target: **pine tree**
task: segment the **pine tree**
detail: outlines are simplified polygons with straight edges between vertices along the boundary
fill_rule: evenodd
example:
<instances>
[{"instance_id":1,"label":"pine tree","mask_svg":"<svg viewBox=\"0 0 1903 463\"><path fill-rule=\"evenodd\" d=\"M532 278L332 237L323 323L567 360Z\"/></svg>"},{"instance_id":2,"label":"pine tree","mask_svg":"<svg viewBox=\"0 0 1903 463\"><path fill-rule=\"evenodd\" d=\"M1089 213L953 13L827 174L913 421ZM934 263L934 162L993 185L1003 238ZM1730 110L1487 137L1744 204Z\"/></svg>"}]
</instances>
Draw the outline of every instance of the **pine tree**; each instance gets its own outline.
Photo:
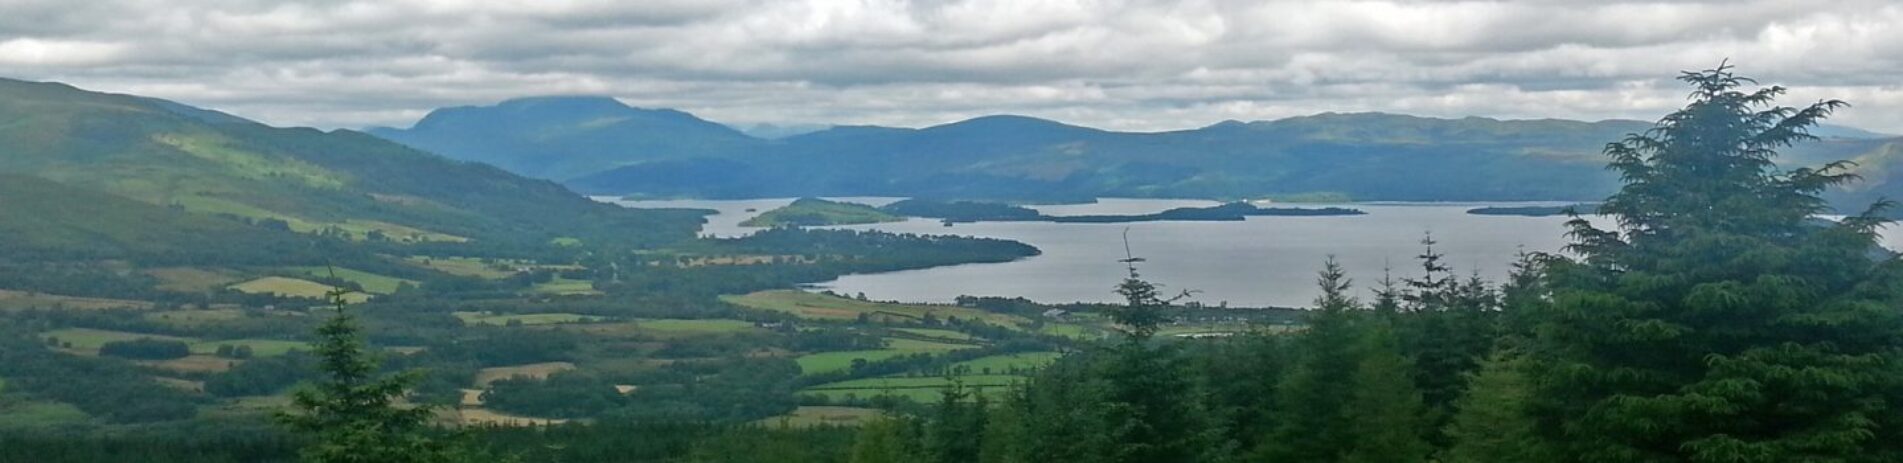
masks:
<instances>
[{"instance_id":1,"label":"pine tree","mask_svg":"<svg viewBox=\"0 0 1903 463\"><path fill-rule=\"evenodd\" d=\"M1525 377L1523 356L1515 352L1501 351L1490 357L1472 377L1466 394L1456 403L1457 410L1446 433L1452 445L1438 460L1445 463L1547 462L1553 460L1534 431L1536 423L1528 409L1532 386Z\"/></svg>"},{"instance_id":2,"label":"pine tree","mask_svg":"<svg viewBox=\"0 0 1903 463\"><path fill-rule=\"evenodd\" d=\"M1352 398L1345 414L1356 428L1349 452L1340 461L1347 463L1423 463L1434 449L1424 437L1430 429L1421 393L1414 385L1406 358L1401 354L1392 330L1383 323L1376 322L1361 342L1361 358L1351 382Z\"/></svg>"},{"instance_id":3,"label":"pine tree","mask_svg":"<svg viewBox=\"0 0 1903 463\"><path fill-rule=\"evenodd\" d=\"M1806 131L1844 104L1828 100L1799 109L1774 105L1783 87L1745 89L1756 83L1721 67L1682 75L1693 88L1688 106L1663 118L1653 129L1608 146L1606 151L1625 185L1599 209L1617 220L1618 229L1604 231L1583 220L1571 221L1574 260L1554 262L1550 274L1554 302L1542 315L1531 359L1536 411L1543 434L1569 462L1903 462L1903 355L1903 322L1897 309L1903 284L1897 259L1875 245L1882 205L1832 224L1811 218L1827 210L1819 192L1852 179L1842 164L1782 171L1773 162L1777 150L1811 138Z\"/></svg>"},{"instance_id":4,"label":"pine tree","mask_svg":"<svg viewBox=\"0 0 1903 463\"><path fill-rule=\"evenodd\" d=\"M1347 411L1353 392L1350 387L1360 362L1358 302L1347 293L1351 283L1338 263L1329 258L1319 276L1318 283L1323 292L1308 319L1308 327L1295 342L1298 354L1294 367L1277 391L1279 423L1258 449L1260 458L1275 462L1310 462L1323 463L1337 461L1351 449L1358 425L1349 418Z\"/></svg>"},{"instance_id":5,"label":"pine tree","mask_svg":"<svg viewBox=\"0 0 1903 463\"><path fill-rule=\"evenodd\" d=\"M433 410L429 406L399 407L395 403L419 378L412 374L377 377L379 363L367 350L352 316L347 312L342 289L329 294L335 313L315 331L319 338L311 345L324 375L314 386L296 391L293 396L294 412L280 414L278 419L292 429L313 435L316 441L303 451L303 460L315 463L429 463L450 461L450 448L424 435Z\"/></svg>"}]
</instances>

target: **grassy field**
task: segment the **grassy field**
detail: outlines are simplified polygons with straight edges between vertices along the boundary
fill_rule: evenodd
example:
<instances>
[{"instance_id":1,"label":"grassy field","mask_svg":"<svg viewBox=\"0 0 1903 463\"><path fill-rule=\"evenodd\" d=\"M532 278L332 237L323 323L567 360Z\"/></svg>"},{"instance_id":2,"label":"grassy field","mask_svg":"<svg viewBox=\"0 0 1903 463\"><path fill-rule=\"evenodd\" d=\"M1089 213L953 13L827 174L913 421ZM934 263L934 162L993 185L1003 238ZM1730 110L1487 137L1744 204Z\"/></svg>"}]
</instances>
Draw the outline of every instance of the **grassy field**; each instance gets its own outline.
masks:
<instances>
[{"instance_id":1,"label":"grassy field","mask_svg":"<svg viewBox=\"0 0 1903 463\"><path fill-rule=\"evenodd\" d=\"M557 277L548 282L535 285L532 289L535 293L557 295L598 295L603 293L593 288L592 281L584 280L574 280Z\"/></svg>"},{"instance_id":2,"label":"grassy field","mask_svg":"<svg viewBox=\"0 0 1903 463\"><path fill-rule=\"evenodd\" d=\"M804 428L818 426L860 426L882 415L883 411L869 408L822 406L803 406L788 414L759 420L757 424L764 426L774 426L796 428Z\"/></svg>"},{"instance_id":3,"label":"grassy field","mask_svg":"<svg viewBox=\"0 0 1903 463\"><path fill-rule=\"evenodd\" d=\"M177 310L145 313L143 318L148 321L176 326L194 326L241 319L245 317L245 312L240 309L206 309L202 310Z\"/></svg>"},{"instance_id":4,"label":"grassy field","mask_svg":"<svg viewBox=\"0 0 1903 463\"><path fill-rule=\"evenodd\" d=\"M816 198L801 198L786 206L765 212L739 223L745 227L805 226L867 224L905 221L905 217L897 216L863 204L830 201Z\"/></svg>"},{"instance_id":5,"label":"grassy field","mask_svg":"<svg viewBox=\"0 0 1903 463\"><path fill-rule=\"evenodd\" d=\"M1033 353L1019 353L985 357L954 364L954 367L963 366L968 367L976 374L983 374L988 369L992 372L1002 373L1013 369L1026 370L1041 368L1054 362L1063 355L1055 352L1037 352Z\"/></svg>"},{"instance_id":6,"label":"grassy field","mask_svg":"<svg viewBox=\"0 0 1903 463\"><path fill-rule=\"evenodd\" d=\"M750 331L755 329L754 323L742 320L720 319L640 319L635 322L639 328L658 332L673 333L706 334L731 333Z\"/></svg>"},{"instance_id":7,"label":"grassy field","mask_svg":"<svg viewBox=\"0 0 1903 463\"><path fill-rule=\"evenodd\" d=\"M535 378L545 378L551 374L563 371L572 370L577 367L571 362L546 362L540 363L502 367L483 368L477 374L475 381L478 386L485 387L490 383L499 380L519 376L523 376Z\"/></svg>"},{"instance_id":8,"label":"grassy field","mask_svg":"<svg viewBox=\"0 0 1903 463\"><path fill-rule=\"evenodd\" d=\"M487 279L498 279L505 278L517 273L513 265L509 264L492 265L479 259L459 257L435 257L413 256L405 259L408 263L436 270L447 274Z\"/></svg>"},{"instance_id":9,"label":"grassy field","mask_svg":"<svg viewBox=\"0 0 1903 463\"><path fill-rule=\"evenodd\" d=\"M84 423L90 420L90 415L71 405L56 402L27 401L23 402L7 403L0 404L0 429L45 428Z\"/></svg>"},{"instance_id":10,"label":"grassy field","mask_svg":"<svg viewBox=\"0 0 1903 463\"><path fill-rule=\"evenodd\" d=\"M323 298L336 287L306 280L282 277L265 277L230 286L232 289L249 294L274 294L288 297ZM351 292L343 296L346 302L353 303L360 303L366 301L370 298L369 294Z\"/></svg>"},{"instance_id":11,"label":"grassy field","mask_svg":"<svg viewBox=\"0 0 1903 463\"><path fill-rule=\"evenodd\" d=\"M976 338L968 334L956 331L940 329L912 328L897 328L896 331L908 333L924 337L952 341L972 341Z\"/></svg>"},{"instance_id":12,"label":"grassy field","mask_svg":"<svg viewBox=\"0 0 1903 463\"><path fill-rule=\"evenodd\" d=\"M338 278L359 284L366 292L374 294L394 294L400 286L405 284L418 285L416 281L397 278L346 268L334 268L334 275ZM296 272L315 277L327 277L333 275L333 269L328 267L297 267L292 269Z\"/></svg>"},{"instance_id":13,"label":"grassy field","mask_svg":"<svg viewBox=\"0 0 1903 463\"><path fill-rule=\"evenodd\" d=\"M930 314L940 319L955 317L962 319L980 319L992 324L1008 327L1016 327L1028 320L1011 315L993 313L971 308L946 305L898 304L871 302L794 290L769 290L738 296L721 296L723 301L749 308L787 313L810 319L839 320L853 320L862 314L877 319L885 318L898 319L922 319L925 315Z\"/></svg>"},{"instance_id":14,"label":"grassy field","mask_svg":"<svg viewBox=\"0 0 1903 463\"><path fill-rule=\"evenodd\" d=\"M142 310L151 308L152 304L148 302L127 300L79 297L66 296L10 290L0 290L0 310L16 310L40 308L59 308L75 310L131 309Z\"/></svg>"},{"instance_id":15,"label":"grassy field","mask_svg":"<svg viewBox=\"0 0 1903 463\"><path fill-rule=\"evenodd\" d=\"M146 270L146 274L158 280L157 290L194 293L215 291L242 280L244 278L235 272L219 269L208 269L189 267L172 267Z\"/></svg>"},{"instance_id":16,"label":"grassy field","mask_svg":"<svg viewBox=\"0 0 1903 463\"><path fill-rule=\"evenodd\" d=\"M513 322L525 326L592 322L602 319L599 317L568 313L510 314L498 314L482 312L454 312L455 316L467 325L487 325L506 326Z\"/></svg>"},{"instance_id":17,"label":"grassy field","mask_svg":"<svg viewBox=\"0 0 1903 463\"><path fill-rule=\"evenodd\" d=\"M99 348L109 342L134 340L144 338L180 341L189 344L192 354L214 354L220 345L251 346L255 356L272 356L281 355L293 349L308 349L307 343L296 341L257 339L205 340L183 337L128 332L79 328L69 328L49 331L42 334L42 338L51 337L56 338L63 344L70 344L72 349L96 353Z\"/></svg>"},{"instance_id":18,"label":"grassy field","mask_svg":"<svg viewBox=\"0 0 1903 463\"><path fill-rule=\"evenodd\" d=\"M976 345L939 343L907 339L887 338L887 345L886 349L872 350L829 352L818 353L800 356L794 360L800 365L803 374L811 375L843 370L850 368L854 360L861 359L870 362L919 353L940 353L958 349L975 348Z\"/></svg>"}]
</instances>

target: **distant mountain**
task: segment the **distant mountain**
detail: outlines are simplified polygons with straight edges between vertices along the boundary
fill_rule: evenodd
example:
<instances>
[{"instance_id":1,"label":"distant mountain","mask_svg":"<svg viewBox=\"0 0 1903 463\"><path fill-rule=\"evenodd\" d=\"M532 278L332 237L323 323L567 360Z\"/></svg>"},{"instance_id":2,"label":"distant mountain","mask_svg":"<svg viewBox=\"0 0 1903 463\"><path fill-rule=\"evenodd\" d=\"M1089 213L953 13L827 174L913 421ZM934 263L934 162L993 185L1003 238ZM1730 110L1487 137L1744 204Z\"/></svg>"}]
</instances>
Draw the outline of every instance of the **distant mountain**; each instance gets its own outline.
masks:
<instances>
[{"instance_id":1,"label":"distant mountain","mask_svg":"<svg viewBox=\"0 0 1903 463\"><path fill-rule=\"evenodd\" d=\"M417 243L477 243L504 246L535 246L560 237L628 243L671 242L691 237L701 218L685 211L635 211L591 201L552 182L524 178L487 165L455 161L356 132L270 127L231 115L151 98L90 92L63 84L0 80L0 173L36 177L96 196L108 195L152 206L160 213L119 204L108 208L115 215L155 229L148 232L164 235L164 229L203 230L206 237L222 237L230 223L255 223L264 228L343 237ZM87 226L84 215L8 214L9 219L33 215L63 220L33 225L32 230L71 230L75 235L104 233L120 226ZM201 218L214 216L234 218L210 226ZM234 238L234 246L273 238ZM190 213L199 219L172 217L176 213ZM143 239L126 239L128 246Z\"/></svg>"},{"instance_id":2,"label":"distant mountain","mask_svg":"<svg viewBox=\"0 0 1903 463\"><path fill-rule=\"evenodd\" d=\"M488 163L522 175L561 180L646 161L686 157L725 156L744 153L766 143L729 127L674 110L632 108L608 97L566 96L513 99L492 106L443 108L432 112L408 129L374 128L367 130L373 135L456 159Z\"/></svg>"},{"instance_id":3,"label":"distant mountain","mask_svg":"<svg viewBox=\"0 0 1903 463\"><path fill-rule=\"evenodd\" d=\"M729 126L747 135L757 138L769 140L778 139L826 130L835 126L824 124L781 124L757 123L755 124L742 124L738 125L730 124Z\"/></svg>"},{"instance_id":4,"label":"distant mountain","mask_svg":"<svg viewBox=\"0 0 1903 463\"><path fill-rule=\"evenodd\" d=\"M581 156L591 166L615 166L592 171L573 164L560 175L570 187L587 193L720 198L877 195L959 199L1070 200L1107 196L1215 198L1344 197L1359 200L1598 200L1615 189L1618 179L1604 168L1604 144L1652 126L1642 121L1501 120L1477 117L1446 119L1379 113L1328 113L1269 121L1220 123L1197 129L1149 133L1107 131L1024 116L990 116L919 129L847 125L770 140L720 130L616 131L628 141L605 142ZM1886 140L1881 134L1827 125L1816 132L1827 140L1790 149L1793 165L1862 157ZM554 137L538 143L516 136L517 145L494 144L475 149L414 144L455 157L565 158L573 138ZM545 123L565 128L603 116L595 116L529 117L518 119L523 128ZM443 110L418 125L417 133L446 111L497 112L521 103L504 103L493 108ZM442 131L446 139L483 140L482 130ZM597 101L590 111L640 112L611 101ZM536 132L518 127L484 129L497 133ZM641 147L617 152L600 146ZM696 126L716 124L695 118Z\"/></svg>"}]
</instances>

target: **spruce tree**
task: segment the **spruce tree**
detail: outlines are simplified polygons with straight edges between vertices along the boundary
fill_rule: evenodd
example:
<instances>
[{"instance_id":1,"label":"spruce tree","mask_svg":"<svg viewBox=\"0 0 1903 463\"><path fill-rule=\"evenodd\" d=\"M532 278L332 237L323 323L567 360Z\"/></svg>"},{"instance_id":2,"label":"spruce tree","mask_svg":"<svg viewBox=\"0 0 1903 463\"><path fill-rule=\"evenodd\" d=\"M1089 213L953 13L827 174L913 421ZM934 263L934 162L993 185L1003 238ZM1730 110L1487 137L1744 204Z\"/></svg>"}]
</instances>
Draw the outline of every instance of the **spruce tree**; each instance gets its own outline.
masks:
<instances>
[{"instance_id":1,"label":"spruce tree","mask_svg":"<svg viewBox=\"0 0 1903 463\"><path fill-rule=\"evenodd\" d=\"M858 432L848 457L848 463L907 463L918 461L911 431L911 424L907 419L891 417L882 417L864 425Z\"/></svg>"},{"instance_id":2,"label":"spruce tree","mask_svg":"<svg viewBox=\"0 0 1903 463\"><path fill-rule=\"evenodd\" d=\"M293 412L280 414L278 419L291 428L312 435L316 441L301 452L305 461L316 463L430 463L451 461L451 449L424 434L433 411L429 406L400 407L395 403L418 379L413 373L378 377L379 363L367 350L353 316L347 312L342 289L329 294L334 314L316 330L318 339L312 343L313 352L318 358L322 376L313 386L295 391L292 398Z\"/></svg>"},{"instance_id":3,"label":"spruce tree","mask_svg":"<svg viewBox=\"0 0 1903 463\"><path fill-rule=\"evenodd\" d=\"M1340 461L1347 463L1423 463L1434 449L1425 437L1430 429L1421 393L1412 380L1406 358L1401 353L1393 332L1385 323L1375 322L1361 341L1361 357L1349 386L1352 396L1346 411L1347 418L1355 427L1348 453Z\"/></svg>"},{"instance_id":4,"label":"spruce tree","mask_svg":"<svg viewBox=\"0 0 1903 463\"><path fill-rule=\"evenodd\" d=\"M1525 361L1517 352L1503 350L1490 357L1470 379L1466 394L1456 402L1457 411L1446 431L1451 446L1438 460L1444 463L1553 462L1534 430L1536 424L1529 410L1531 386L1524 373Z\"/></svg>"},{"instance_id":5,"label":"spruce tree","mask_svg":"<svg viewBox=\"0 0 1903 463\"><path fill-rule=\"evenodd\" d=\"M1359 303L1348 293L1351 283L1338 263L1330 258L1319 275L1318 284L1323 291L1308 319L1307 328L1294 343L1298 357L1292 370L1277 390L1279 422L1258 450L1260 458L1274 462L1312 462L1321 463L1337 461L1351 449L1358 427L1346 413L1354 391L1350 388L1359 364Z\"/></svg>"},{"instance_id":6,"label":"spruce tree","mask_svg":"<svg viewBox=\"0 0 1903 463\"><path fill-rule=\"evenodd\" d=\"M1747 89L1757 84L1723 66L1681 75L1692 88L1689 105L1663 118L1654 128L1609 145L1606 151L1625 185L1599 209L1618 222L1615 229L1601 229L1580 218L1571 221L1574 259L1554 262L1550 274L1554 302L1543 312L1531 356L1536 410L1542 433L1568 462L1903 462L1903 355L1903 320L1899 320L1899 266L1895 256L1876 247L1880 206L1831 224L1812 217L1827 210L1818 195L1828 187L1854 179L1843 164L1783 170L1773 163L1779 149L1813 138L1806 131L1845 104L1828 100L1797 109L1774 105L1783 87Z\"/></svg>"}]
</instances>

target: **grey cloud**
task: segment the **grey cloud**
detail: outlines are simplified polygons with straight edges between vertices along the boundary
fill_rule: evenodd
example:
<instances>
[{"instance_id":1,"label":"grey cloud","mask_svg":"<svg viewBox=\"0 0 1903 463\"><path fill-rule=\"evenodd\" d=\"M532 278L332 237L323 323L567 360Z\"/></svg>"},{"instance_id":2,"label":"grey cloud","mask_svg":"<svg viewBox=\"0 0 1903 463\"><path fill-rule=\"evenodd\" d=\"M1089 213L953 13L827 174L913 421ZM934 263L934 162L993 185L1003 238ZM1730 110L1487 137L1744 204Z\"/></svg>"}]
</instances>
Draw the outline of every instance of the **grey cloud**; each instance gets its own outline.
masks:
<instances>
[{"instance_id":1,"label":"grey cloud","mask_svg":"<svg viewBox=\"0 0 1903 463\"><path fill-rule=\"evenodd\" d=\"M1888 1L1580 1L921 0L694 0L493 2L477 0L208 0L200 2L0 0L0 76L65 81L96 89L167 97L280 124L350 127L407 124L431 108L546 94L607 94L636 105L679 108L728 122L928 125L989 113L1022 113L1086 125L1139 130L1185 129L1228 119L1263 119L1332 111L1387 111L1439 116L1653 118L1682 102L1683 91L1670 80L1677 70L1707 67L1729 57L1749 75L1794 88L1793 101L1840 97L1859 104L1838 120L1880 131L1903 132L1903 7Z\"/></svg>"}]
</instances>

